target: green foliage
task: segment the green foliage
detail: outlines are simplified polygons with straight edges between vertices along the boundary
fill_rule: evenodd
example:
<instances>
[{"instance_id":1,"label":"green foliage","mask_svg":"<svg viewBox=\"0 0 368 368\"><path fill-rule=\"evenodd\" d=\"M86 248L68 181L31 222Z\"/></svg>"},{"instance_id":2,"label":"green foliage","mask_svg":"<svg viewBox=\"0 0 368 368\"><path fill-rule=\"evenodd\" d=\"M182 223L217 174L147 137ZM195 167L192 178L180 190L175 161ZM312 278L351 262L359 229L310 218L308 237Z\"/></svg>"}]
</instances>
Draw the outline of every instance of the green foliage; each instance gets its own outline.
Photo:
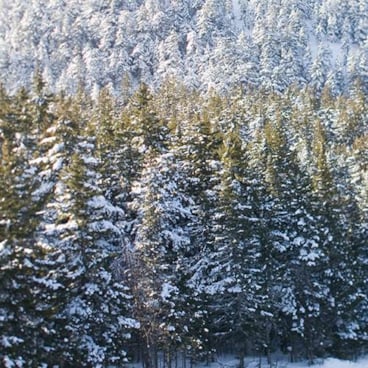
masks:
<instances>
[{"instance_id":1,"label":"green foliage","mask_svg":"<svg viewBox=\"0 0 368 368\"><path fill-rule=\"evenodd\" d=\"M366 349L368 332L367 267L368 158L366 122L367 96L357 87L354 97L335 97L325 89L319 98L311 90L291 88L283 95L252 90L225 97L213 94L208 99L170 80L156 93L143 84L121 105L108 89L102 89L97 100L93 102L81 87L75 96L49 95L40 75L36 73L32 94L23 89L11 96L0 87L0 266L2 274L0 288L1 360L19 365L38 366L42 364L92 366L124 363L126 353L143 354L146 366L156 368L159 351L165 353L167 364L172 364L174 354L190 355L192 359L208 358L215 348L235 348L241 354L268 354L279 349L291 353L292 358L358 354Z\"/></svg>"}]
</instances>

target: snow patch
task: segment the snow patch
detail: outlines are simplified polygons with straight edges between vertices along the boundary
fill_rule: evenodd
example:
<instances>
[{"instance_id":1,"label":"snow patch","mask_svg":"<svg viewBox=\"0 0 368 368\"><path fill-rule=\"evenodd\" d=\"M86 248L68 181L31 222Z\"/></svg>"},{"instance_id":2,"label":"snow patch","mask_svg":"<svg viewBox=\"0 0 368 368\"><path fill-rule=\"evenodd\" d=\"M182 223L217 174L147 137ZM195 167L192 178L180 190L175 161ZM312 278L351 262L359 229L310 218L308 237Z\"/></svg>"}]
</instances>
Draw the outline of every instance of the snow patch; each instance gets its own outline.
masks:
<instances>
[{"instance_id":1,"label":"snow patch","mask_svg":"<svg viewBox=\"0 0 368 368\"><path fill-rule=\"evenodd\" d=\"M128 328L139 329L140 327L140 323L134 319L129 318L125 317L118 317L118 319L119 325Z\"/></svg>"},{"instance_id":2,"label":"snow patch","mask_svg":"<svg viewBox=\"0 0 368 368\"><path fill-rule=\"evenodd\" d=\"M287 357L274 357L272 365L268 363L266 358L252 357L245 357L245 366L248 368L268 368L271 366L283 368L310 368L311 366L309 362L305 361L303 362L293 363L289 363ZM354 361L338 360L340 359L330 358L320 362L314 367L319 368L368 368L368 357L365 357L353 362ZM214 363L206 366L212 368L235 368L239 366L239 360L234 357L230 355L226 356L219 356ZM200 364L194 367L201 367Z\"/></svg>"},{"instance_id":3,"label":"snow patch","mask_svg":"<svg viewBox=\"0 0 368 368\"><path fill-rule=\"evenodd\" d=\"M242 19L241 14L241 8L239 2L239 0L232 0L232 4L234 19L235 25L238 30L241 30L243 27Z\"/></svg>"},{"instance_id":4,"label":"snow patch","mask_svg":"<svg viewBox=\"0 0 368 368\"><path fill-rule=\"evenodd\" d=\"M179 291L177 287L174 286L169 283L164 283L162 287L161 298L165 301L169 299L173 293L177 293Z\"/></svg>"}]
</instances>

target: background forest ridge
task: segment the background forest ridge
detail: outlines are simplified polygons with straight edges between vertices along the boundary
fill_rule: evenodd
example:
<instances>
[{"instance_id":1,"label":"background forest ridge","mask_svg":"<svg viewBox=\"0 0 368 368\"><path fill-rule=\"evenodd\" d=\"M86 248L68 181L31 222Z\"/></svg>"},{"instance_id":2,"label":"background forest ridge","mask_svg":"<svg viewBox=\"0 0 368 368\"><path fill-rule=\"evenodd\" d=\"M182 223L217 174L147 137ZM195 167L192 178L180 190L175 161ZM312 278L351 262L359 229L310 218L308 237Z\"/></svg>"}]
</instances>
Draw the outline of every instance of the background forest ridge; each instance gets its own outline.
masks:
<instances>
[{"instance_id":1,"label":"background forest ridge","mask_svg":"<svg viewBox=\"0 0 368 368\"><path fill-rule=\"evenodd\" d=\"M238 86L284 92L291 85L302 87L308 85L320 92L326 84L335 95L347 92L358 77L364 86L368 86L368 0L210 0L112 0L108 1L48 0L38 0L26 3L22 0L4 1L0 3L0 78L13 92L23 86L30 86L34 70L40 69L44 79L53 91L65 90L69 93L75 93L81 80L96 98L101 87L108 86L118 94L125 90L125 80L130 80L135 89L142 81L157 89L166 78L174 77L189 87L206 92L213 89L223 94Z\"/></svg>"}]
</instances>

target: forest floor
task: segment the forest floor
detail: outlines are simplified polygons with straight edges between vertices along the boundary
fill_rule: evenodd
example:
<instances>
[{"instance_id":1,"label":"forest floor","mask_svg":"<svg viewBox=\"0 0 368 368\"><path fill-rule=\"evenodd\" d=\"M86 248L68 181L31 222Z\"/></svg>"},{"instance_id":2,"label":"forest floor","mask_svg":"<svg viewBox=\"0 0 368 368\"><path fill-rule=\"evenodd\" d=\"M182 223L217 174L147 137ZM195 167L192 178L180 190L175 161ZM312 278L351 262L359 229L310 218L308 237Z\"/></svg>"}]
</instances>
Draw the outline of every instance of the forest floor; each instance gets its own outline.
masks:
<instances>
[{"instance_id":1,"label":"forest floor","mask_svg":"<svg viewBox=\"0 0 368 368\"><path fill-rule=\"evenodd\" d=\"M368 368L368 356L362 357L355 361L343 360L332 358L315 360L314 364L310 364L308 361L304 361L293 363L289 362L287 357L283 356L273 356L271 364L268 363L266 358L252 357L246 357L244 364L244 368ZM200 363L191 365L189 364L177 364L178 368L239 368L239 360L233 356L229 355L220 355L211 363ZM129 368L142 368L142 365L138 363L133 363L128 365ZM164 364L159 364L159 368L164 368Z\"/></svg>"},{"instance_id":2,"label":"forest floor","mask_svg":"<svg viewBox=\"0 0 368 368\"><path fill-rule=\"evenodd\" d=\"M333 358L329 358L324 360L318 360L312 365L306 361L294 363L288 362L286 357L280 357L274 358L270 365L265 358L260 359L255 357L251 358L251 357L245 359L244 368L309 368L313 367L318 368L368 368L368 356L358 359L357 361L341 360ZM229 356L221 356L214 362L209 365L203 364L195 366L193 368L235 368L239 367L239 360Z\"/></svg>"}]
</instances>

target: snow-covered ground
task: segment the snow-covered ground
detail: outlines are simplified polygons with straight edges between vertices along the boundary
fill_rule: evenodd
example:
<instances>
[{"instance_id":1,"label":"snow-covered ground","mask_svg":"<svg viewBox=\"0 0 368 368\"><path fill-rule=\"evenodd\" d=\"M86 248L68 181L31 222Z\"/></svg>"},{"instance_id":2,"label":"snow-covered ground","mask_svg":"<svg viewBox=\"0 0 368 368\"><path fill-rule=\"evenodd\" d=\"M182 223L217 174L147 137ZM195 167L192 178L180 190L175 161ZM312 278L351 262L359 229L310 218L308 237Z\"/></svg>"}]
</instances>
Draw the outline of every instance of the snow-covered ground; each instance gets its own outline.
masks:
<instances>
[{"instance_id":1,"label":"snow-covered ground","mask_svg":"<svg viewBox=\"0 0 368 368\"><path fill-rule=\"evenodd\" d=\"M309 368L313 367L320 368L368 368L368 355L367 357L359 359L356 361L352 361L342 360L331 358L325 360L321 360L317 361L314 365L310 365L307 361L303 362L293 363L287 362L287 360L281 358L279 359L274 359L269 365L265 359L260 362L259 358L246 358L244 368ZM239 360L229 357L219 357L215 362L208 365L203 364L199 366L195 366L192 368L237 368L239 365Z\"/></svg>"},{"instance_id":2,"label":"snow-covered ground","mask_svg":"<svg viewBox=\"0 0 368 368\"><path fill-rule=\"evenodd\" d=\"M368 356L367 356L356 361L341 360L333 358L317 361L312 365L307 361L295 363L291 363L287 361L287 358L273 358L271 364L267 363L266 358L263 358L249 357L245 359L244 368L368 368ZM239 368L239 360L231 356L219 356L214 362L209 364L205 363L191 365L188 361L186 365L182 362L178 362L177 367L180 368ZM138 363L128 364L128 368L142 368L142 365ZM159 368L163 368L164 364L161 365L159 361Z\"/></svg>"},{"instance_id":3,"label":"snow-covered ground","mask_svg":"<svg viewBox=\"0 0 368 368\"><path fill-rule=\"evenodd\" d=\"M349 361L344 361L336 359L331 358L326 360L319 365L318 366L318 367L323 368L368 368L368 357L366 357L355 362ZM308 364L297 363L295 364L290 364L286 366L289 368L303 368L308 367Z\"/></svg>"}]
</instances>

